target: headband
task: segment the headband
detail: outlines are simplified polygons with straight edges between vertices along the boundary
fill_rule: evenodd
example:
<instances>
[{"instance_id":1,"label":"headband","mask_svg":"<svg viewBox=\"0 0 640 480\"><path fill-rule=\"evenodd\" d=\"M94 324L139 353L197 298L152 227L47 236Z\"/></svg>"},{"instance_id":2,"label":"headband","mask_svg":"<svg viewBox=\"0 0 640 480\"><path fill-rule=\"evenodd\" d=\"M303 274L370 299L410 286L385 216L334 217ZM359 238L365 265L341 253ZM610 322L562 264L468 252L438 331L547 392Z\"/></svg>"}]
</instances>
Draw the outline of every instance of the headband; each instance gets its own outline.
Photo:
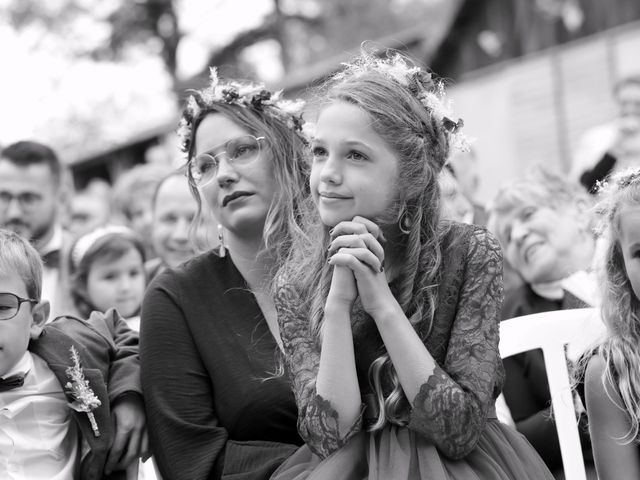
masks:
<instances>
[{"instance_id":1,"label":"headband","mask_svg":"<svg viewBox=\"0 0 640 480\"><path fill-rule=\"evenodd\" d=\"M78 268L82 260L89 250L101 239L112 234L121 234L128 237L133 237L135 236L132 230L126 227L119 225L108 225L101 227L99 227L78 238L71 252L71 259L74 269Z\"/></svg>"}]
</instances>

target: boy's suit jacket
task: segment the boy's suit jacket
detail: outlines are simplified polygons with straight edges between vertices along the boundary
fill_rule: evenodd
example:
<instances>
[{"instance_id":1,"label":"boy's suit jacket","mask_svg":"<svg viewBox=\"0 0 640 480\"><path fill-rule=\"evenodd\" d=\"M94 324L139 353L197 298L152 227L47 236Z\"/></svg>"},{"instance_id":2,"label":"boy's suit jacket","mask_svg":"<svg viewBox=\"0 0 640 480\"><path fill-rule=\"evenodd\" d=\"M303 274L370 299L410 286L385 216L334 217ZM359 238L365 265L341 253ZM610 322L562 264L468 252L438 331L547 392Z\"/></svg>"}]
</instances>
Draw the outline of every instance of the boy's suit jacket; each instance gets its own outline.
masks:
<instances>
[{"instance_id":1,"label":"boy's suit jacket","mask_svg":"<svg viewBox=\"0 0 640 480\"><path fill-rule=\"evenodd\" d=\"M74 346L80 356L82 369L91 388L102 404L93 411L98 427L100 435L95 437L87 413L72 411L80 433L82 458L80 468L80 479L85 480L97 480L103 478L103 470L113 438L113 429L110 406L115 398L126 392L135 392L142 395L138 349L138 335L127 327L125 320L112 308L105 313L93 312L87 321L71 317L60 317L47 324L39 338L30 342L29 351L39 356L47 363L58 379L71 403L73 399L64 387L69 380L65 370L73 365L70 348ZM124 472L119 472L120 476L113 474L109 478L123 478Z\"/></svg>"}]
</instances>

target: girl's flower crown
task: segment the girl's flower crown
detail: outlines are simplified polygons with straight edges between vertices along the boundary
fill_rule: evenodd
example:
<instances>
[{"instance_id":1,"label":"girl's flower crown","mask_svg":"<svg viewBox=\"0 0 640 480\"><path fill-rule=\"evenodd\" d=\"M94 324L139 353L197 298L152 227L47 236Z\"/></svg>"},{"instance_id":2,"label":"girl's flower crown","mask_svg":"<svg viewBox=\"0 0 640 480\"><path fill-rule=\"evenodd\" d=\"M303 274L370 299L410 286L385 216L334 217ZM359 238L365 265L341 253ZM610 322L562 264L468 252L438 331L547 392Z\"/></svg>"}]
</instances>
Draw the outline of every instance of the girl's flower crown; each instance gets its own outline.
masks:
<instances>
[{"instance_id":1,"label":"girl's flower crown","mask_svg":"<svg viewBox=\"0 0 640 480\"><path fill-rule=\"evenodd\" d=\"M346 77L358 78L374 71L390 77L397 83L408 90L430 113L435 119L441 122L445 130L449 132L451 148L458 151L469 151L469 146L472 141L460 131L464 124L463 119L453 120L452 100L446 98L443 82L435 79L432 74L417 66L410 65L404 57L397 52L385 58L380 58L370 54L363 54L359 59L352 63L343 63L344 69L333 76L334 80L340 80Z\"/></svg>"},{"instance_id":2,"label":"girl's flower crown","mask_svg":"<svg viewBox=\"0 0 640 480\"><path fill-rule=\"evenodd\" d=\"M236 105L243 108L249 108L263 113L281 122L298 135L302 141L306 143L306 138L302 132L304 121L301 115L306 102L299 99L295 101L286 100L282 98L282 91L272 92L266 89L263 84L243 83L235 81L221 82L218 77L216 67L210 67L210 86L196 92L188 98L177 132L181 141L181 150L188 155L191 146L193 125L202 113L211 109L217 104Z\"/></svg>"}]
</instances>

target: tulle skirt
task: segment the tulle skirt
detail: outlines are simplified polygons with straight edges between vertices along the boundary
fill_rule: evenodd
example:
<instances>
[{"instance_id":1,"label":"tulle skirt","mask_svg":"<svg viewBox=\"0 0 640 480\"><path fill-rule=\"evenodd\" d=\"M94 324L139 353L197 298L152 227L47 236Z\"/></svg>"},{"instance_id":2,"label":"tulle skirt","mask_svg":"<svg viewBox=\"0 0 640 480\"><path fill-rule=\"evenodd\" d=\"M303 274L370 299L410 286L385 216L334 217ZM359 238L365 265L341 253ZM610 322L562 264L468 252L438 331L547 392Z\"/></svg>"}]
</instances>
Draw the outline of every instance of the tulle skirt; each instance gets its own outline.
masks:
<instances>
[{"instance_id":1,"label":"tulle skirt","mask_svg":"<svg viewBox=\"0 0 640 480\"><path fill-rule=\"evenodd\" d=\"M526 438L512 428L494 419L489 419L476 449L463 459L452 460L445 457L431 444L407 428L388 426L373 434L362 432L356 435L342 448L323 460L313 454L307 446L301 447L274 472L271 480L387 480L391 479L398 480L553 480L551 473Z\"/></svg>"}]
</instances>

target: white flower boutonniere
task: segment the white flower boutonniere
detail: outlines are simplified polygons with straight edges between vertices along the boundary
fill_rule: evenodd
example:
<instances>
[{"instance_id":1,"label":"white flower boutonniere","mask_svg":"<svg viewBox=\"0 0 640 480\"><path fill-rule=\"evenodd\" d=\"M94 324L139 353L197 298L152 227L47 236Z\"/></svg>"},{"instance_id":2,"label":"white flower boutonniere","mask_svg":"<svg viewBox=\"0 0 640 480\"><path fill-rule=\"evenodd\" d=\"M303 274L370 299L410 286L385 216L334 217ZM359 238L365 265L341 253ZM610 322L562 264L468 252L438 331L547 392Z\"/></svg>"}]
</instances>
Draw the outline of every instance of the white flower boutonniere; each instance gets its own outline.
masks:
<instances>
[{"instance_id":1,"label":"white flower boutonniere","mask_svg":"<svg viewBox=\"0 0 640 480\"><path fill-rule=\"evenodd\" d=\"M67 368L66 373L71 381L66 383L65 387L74 400L69 406L76 411L87 413L93 432L96 437L100 437L98 426L92 411L101 405L101 402L89 386L89 381L85 377L80 362L80 358L78 353L73 345L70 348L73 366Z\"/></svg>"}]
</instances>

